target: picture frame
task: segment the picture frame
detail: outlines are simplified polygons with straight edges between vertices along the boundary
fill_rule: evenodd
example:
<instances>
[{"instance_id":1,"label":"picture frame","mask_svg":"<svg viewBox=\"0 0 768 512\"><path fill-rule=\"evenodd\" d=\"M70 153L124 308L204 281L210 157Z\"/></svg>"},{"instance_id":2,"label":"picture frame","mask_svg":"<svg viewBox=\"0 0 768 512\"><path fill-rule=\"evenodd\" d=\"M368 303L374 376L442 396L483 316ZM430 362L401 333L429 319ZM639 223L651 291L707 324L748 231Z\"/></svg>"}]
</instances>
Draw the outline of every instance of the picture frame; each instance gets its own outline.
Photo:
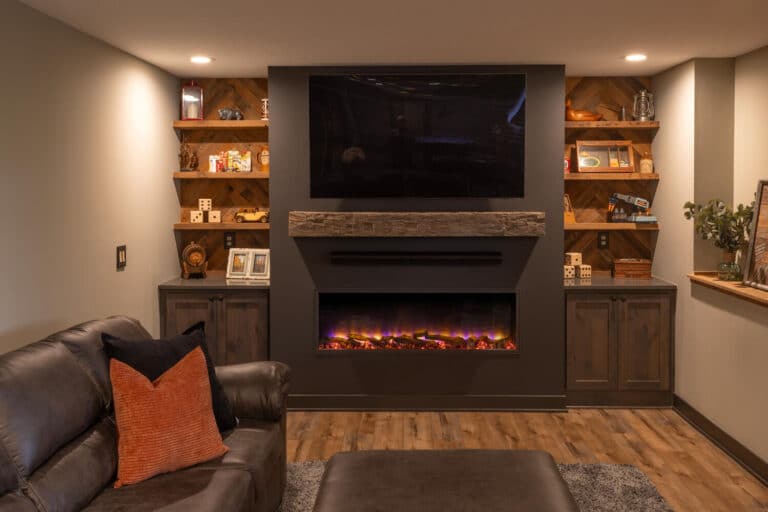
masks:
<instances>
[{"instance_id":1,"label":"picture frame","mask_svg":"<svg viewBox=\"0 0 768 512\"><path fill-rule=\"evenodd\" d=\"M231 248L229 252L226 277L228 279L236 279L260 281L268 281L270 278L270 249L264 249Z\"/></svg>"},{"instance_id":2,"label":"picture frame","mask_svg":"<svg viewBox=\"0 0 768 512\"><path fill-rule=\"evenodd\" d=\"M270 249L251 249L251 258L249 262L248 279L266 280L270 279Z\"/></svg>"},{"instance_id":3,"label":"picture frame","mask_svg":"<svg viewBox=\"0 0 768 512\"><path fill-rule=\"evenodd\" d=\"M249 249L233 248L229 250L228 258L227 271L226 275L227 279L245 279L247 278L251 254Z\"/></svg>"},{"instance_id":4,"label":"picture frame","mask_svg":"<svg viewBox=\"0 0 768 512\"><path fill-rule=\"evenodd\" d=\"M576 141L576 155L577 169L579 173L613 173L624 172L628 173L635 172L634 151L632 142L627 140L589 140L589 141Z\"/></svg>"},{"instance_id":5,"label":"picture frame","mask_svg":"<svg viewBox=\"0 0 768 512\"><path fill-rule=\"evenodd\" d=\"M768 292L768 180L762 180L758 183L749 244L745 262L745 268L743 280L744 285L759 289Z\"/></svg>"}]
</instances>

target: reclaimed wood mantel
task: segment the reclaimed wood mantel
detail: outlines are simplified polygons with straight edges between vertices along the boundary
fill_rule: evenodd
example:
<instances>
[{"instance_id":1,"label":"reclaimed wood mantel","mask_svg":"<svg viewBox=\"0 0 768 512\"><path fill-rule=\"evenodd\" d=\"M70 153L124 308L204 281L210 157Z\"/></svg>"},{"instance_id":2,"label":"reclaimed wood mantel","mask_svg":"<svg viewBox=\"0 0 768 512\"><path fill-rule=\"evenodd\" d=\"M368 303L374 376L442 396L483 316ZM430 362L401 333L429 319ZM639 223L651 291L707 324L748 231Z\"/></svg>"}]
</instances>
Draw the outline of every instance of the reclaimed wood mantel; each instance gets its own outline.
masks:
<instances>
[{"instance_id":1,"label":"reclaimed wood mantel","mask_svg":"<svg viewBox=\"0 0 768 512\"><path fill-rule=\"evenodd\" d=\"M496 212L325 212L291 211L289 215L289 236L294 237L449 237L540 237L545 235L545 212L502 211Z\"/></svg>"}]
</instances>

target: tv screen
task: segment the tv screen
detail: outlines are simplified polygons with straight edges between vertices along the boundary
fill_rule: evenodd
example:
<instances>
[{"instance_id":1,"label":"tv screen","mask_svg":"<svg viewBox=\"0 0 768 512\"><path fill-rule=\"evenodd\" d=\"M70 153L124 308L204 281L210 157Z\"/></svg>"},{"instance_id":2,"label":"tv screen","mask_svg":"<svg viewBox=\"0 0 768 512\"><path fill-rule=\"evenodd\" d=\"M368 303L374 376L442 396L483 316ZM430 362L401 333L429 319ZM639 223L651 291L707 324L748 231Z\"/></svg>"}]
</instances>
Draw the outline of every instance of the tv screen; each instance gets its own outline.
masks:
<instances>
[{"instance_id":1,"label":"tv screen","mask_svg":"<svg viewBox=\"0 0 768 512\"><path fill-rule=\"evenodd\" d=\"M426 74L422 75L350 74L338 76L313 76L309 77L310 109L311 197L523 197L524 188L525 104L525 74Z\"/></svg>"}]
</instances>

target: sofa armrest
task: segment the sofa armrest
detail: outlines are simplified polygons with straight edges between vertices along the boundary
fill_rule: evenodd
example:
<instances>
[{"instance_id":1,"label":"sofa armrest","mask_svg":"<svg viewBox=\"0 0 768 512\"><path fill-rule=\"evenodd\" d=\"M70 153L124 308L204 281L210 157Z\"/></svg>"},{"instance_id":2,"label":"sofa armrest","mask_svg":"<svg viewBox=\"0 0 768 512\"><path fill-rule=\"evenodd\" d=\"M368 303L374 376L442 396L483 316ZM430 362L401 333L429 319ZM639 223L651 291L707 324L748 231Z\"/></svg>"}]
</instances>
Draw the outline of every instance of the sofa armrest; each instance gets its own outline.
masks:
<instances>
[{"instance_id":1,"label":"sofa armrest","mask_svg":"<svg viewBox=\"0 0 768 512\"><path fill-rule=\"evenodd\" d=\"M277 421L285 414L287 393L290 377L290 370L288 366L280 362L264 361L216 367L216 374L233 408L235 417L260 420Z\"/></svg>"}]
</instances>

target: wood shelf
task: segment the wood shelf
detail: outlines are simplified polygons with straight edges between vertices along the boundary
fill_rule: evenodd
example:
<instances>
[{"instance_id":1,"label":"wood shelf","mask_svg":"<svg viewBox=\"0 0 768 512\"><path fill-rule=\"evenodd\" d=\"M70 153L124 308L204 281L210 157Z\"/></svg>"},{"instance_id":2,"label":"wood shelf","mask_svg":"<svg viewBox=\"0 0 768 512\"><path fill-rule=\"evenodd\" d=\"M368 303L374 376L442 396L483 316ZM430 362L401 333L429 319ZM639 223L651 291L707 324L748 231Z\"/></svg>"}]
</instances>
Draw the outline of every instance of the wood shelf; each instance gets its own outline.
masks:
<instances>
[{"instance_id":1,"label":"wood shelf","mask_svg":"<svg viewBox=\"0 0 768 512\"><path fill-rule=\"evenodd\" d=\"M716 273L692 273L687 275L691 282L713 289L762 306L768 306L768 292L747 286L740 282L722 281L718 279Z\"/></svg>"},{"instance_id":2,"label":"wood shelf","mask_svg":"<svg viewBox=\"0 0 768 512\"><path fill-rule=\"evenodd\" d=\"M565 231L659 231L659 224L630 223L578 223L566 223L564 226Z\"/></svg>"},{"instance_id":3,"label":"wood shelf","mask_svg":"<svg viewBox=\"0 0 768 512\"><path fill-rule=\"evenodd\" d=\"M201 171L203 172L174 172L172 178L186 180L216 180L227 179L231 180L246 179L269 179L270 175L269 171L259 171L245 172L213 173Z\"/></svg>"},{"instance_id":4,"label":"wood shelf","mask_svg":"<svg viewBox=\"0 0 768 512\"><path fill-rule=\"evenodd\" d=\"M249 129L264 128L269 126L269 121L253 120L212 120L190 121L184 121L176 120L173 124L173 128L181 130L228 130Z\"/></svg>"},{"instance_id":5,"label":"wood shelf","mask_svg":"<svg viewBox=\"0 0 768 512\"><path fill-rule=\"evenodd\" d=\"M174 226L174 230L179 231L245 231L266 230L270 229L270 223L176 223Z\"/></svg>"},{"instance_id":6,"label":"wood shelf","mask_svg":"<svg viewBox=\"0 0 768 512\"><path fill-rule=\"evenodd\" d=\"M642 130L654 130L658 129L660 125L659 121L565 121L565 126L566 130L597 129L610 129L619 130L623 129Z\"/></svg>"},{"instance_id":7,"label":"wood shelf","mask_svg":"<svg viewBox=\"0 0 768 512\"><path fill-rule=\"evenodd\" d=\"M565 181L657 181L660 179L660 175L656 173L644 174L636 172L628 173L581 173L574 172L564 174Z\"/></svg>"}]
</instances>

